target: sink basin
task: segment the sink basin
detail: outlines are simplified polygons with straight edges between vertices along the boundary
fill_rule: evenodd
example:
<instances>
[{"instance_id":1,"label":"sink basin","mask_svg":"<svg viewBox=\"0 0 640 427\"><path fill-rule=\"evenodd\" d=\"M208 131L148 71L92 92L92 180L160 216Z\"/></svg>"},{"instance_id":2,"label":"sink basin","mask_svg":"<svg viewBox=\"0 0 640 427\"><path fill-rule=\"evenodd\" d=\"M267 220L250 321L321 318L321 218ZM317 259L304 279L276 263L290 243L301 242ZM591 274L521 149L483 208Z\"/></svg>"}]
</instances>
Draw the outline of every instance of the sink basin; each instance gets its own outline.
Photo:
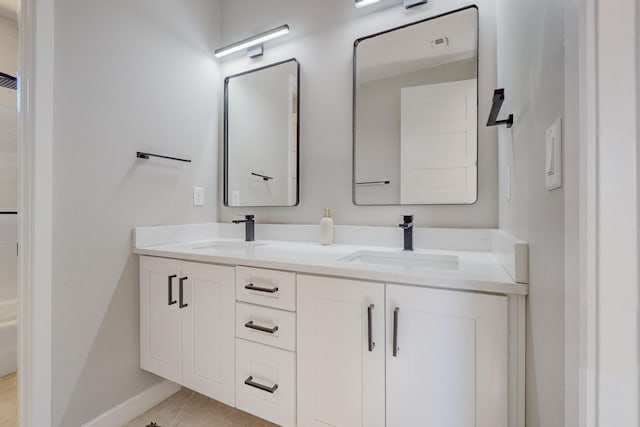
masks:
<instances>
[{"instance_id":1,"label":"sink basin","mask_svg":"<svg viewBox=\"0 0 640 427\"><path fill-rule=\"evenodd\" d=\"M348 255L339 259L339 261L366 264L389 265L394 266L417 267L432 269L449 270L454 270L458 269L458 257L454 255L428 254L409 252L362 251L359 251Z\"/></svg>"},{"instance_id":2,"label":"sink basin","mask_svg":"<svg viewBox=\"0 0 640 427\"><path fill-rule=\"evenodd\" d=\"M266 243L257 242L253 241L215 241L211 242L204 242L192 247L191 249L204 249L227 250L243 250L256 247L265 246Z\"/></svg>"}]
</instances>

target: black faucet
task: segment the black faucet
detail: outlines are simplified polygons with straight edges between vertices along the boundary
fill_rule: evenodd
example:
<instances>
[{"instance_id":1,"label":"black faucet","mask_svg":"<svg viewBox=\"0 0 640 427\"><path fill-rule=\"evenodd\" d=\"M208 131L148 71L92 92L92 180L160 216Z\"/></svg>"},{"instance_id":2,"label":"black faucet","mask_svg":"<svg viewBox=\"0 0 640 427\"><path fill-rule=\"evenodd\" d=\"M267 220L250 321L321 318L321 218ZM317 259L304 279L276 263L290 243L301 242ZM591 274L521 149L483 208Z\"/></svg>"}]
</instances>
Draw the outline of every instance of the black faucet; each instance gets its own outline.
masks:
<instances>
[{"instance_id":1,"label":"black faucet","mask_svg":"<svg viewBox=\"0 0 640 427\"><path fill-rule=\"evenodd\" d=\"M403 218L404 222L401 224L398 226L404 230L404 251L413 251L413 215L404 215Z\"/></svg>"},{"instance_id":2,"label":"black faucet","mask_svg":"<svg viewBox=\"0 0 640 427\"><path fill-rule=\"evenodd\" d=\"M245 215L245 220L233 220L232 223L236 224L245 223L245 241L255 241L255 226L254 215Z\"/></svg>"}]
</instances>

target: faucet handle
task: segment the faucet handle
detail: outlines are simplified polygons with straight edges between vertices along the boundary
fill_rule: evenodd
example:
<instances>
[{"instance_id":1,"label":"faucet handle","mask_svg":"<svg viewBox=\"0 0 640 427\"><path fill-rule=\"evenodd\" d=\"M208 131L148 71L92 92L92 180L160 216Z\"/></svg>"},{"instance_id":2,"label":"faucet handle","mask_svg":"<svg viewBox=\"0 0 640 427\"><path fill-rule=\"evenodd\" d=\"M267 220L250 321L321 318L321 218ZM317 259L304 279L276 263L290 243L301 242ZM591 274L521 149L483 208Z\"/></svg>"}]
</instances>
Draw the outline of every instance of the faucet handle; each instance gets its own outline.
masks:
<instances>
[{"instance_id":1,"label":"faucet handle","mask_svg":"<svg viewBox=\"0 0 640 427\"><path fill-rule=\"evenodd\" d=\"M255 216L256 215L250 214L249 215L245 215L245 219L248 220L254 220Z\"/></svg>"},{"instance_id":2,"label":"faucet handle","mask_svg":"<svg viewBox=\"0 0 640 427\"><path fill-rule=\"evenodd\" d=\"M413 226L413 215L403 215L403 223L399 224L399 227L403 228L407 228Z\"/></svg>"}]
</instances>

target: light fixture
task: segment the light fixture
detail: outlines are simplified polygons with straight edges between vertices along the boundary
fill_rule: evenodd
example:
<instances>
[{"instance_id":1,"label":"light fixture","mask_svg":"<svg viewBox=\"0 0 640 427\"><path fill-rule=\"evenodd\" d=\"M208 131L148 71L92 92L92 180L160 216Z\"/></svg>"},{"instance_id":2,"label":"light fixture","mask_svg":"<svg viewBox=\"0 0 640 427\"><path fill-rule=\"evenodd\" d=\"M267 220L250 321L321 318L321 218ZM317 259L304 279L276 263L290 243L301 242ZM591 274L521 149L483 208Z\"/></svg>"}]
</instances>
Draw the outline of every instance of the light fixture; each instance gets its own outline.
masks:
<instances>
[{"instance_id":1,"label":"light fixture","mask_svg":"<svg viewBox=\"0 0 640 427\"><path fill-rule=\"evenodd\" d=\"M226 46L220 48L214 51L215 57L220 58L239 51L253 47L257 47L256 48L248 50L249 56L253 57L262 55L263 52L262 45L265 42L290 33L289 25L283 25L256 35Z\"/></svg>"},{"instance_id":2,"label":"light fixture","mask_svg":"<svg viewBox=\"0 0 640 427\"><path fill-rule=\"evenodd\" d=\"M364 7L378 2L381 0L355 0L355 7L358 8Z\"/></svg>"},{"instance_id":3,"label":"light fixture","mask_svg":"<svg viewBox=\"0 0 640 427\"><path fill-rule=\"evenodd\" d=\"M404 0L404 7L407 9L427 3L427 0Z\"/></svg>"}]
</instances>

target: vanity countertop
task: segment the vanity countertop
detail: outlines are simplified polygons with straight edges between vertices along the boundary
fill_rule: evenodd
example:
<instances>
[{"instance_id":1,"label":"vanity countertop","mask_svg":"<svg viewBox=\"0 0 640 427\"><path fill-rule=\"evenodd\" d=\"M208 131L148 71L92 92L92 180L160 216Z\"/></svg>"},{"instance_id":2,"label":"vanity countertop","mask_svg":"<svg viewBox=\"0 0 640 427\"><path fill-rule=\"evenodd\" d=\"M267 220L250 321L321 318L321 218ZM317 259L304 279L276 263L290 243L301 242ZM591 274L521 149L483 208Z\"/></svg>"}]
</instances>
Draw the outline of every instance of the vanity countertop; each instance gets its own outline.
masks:
<instances>
[{"instance_id":1,"label":"vanity countertop","mask_svg":"<svg viewBox=\"0 0 640 427\"><path fill-rule=\"evenodd\" d=\"M234 265L292 271L301 273L333 276L389 283L394 283L503 294L527 295L528 285L514 282L492 252L419 249L413 252L417 254L446 255L454 255L458 257L458 265L454 268L441 269L410 265L367 264L340 260L358 251L378 251L403 253L400 248L343 244L323 246L318 243L265 240L256 241L257 245L245 248L233 247L207 247L211 240L152 245L141 245L134 247L133 252L137 254L219 264ZM238 242L237 239L216 238L214 242Z\"/></svg>"}]
</instances>

